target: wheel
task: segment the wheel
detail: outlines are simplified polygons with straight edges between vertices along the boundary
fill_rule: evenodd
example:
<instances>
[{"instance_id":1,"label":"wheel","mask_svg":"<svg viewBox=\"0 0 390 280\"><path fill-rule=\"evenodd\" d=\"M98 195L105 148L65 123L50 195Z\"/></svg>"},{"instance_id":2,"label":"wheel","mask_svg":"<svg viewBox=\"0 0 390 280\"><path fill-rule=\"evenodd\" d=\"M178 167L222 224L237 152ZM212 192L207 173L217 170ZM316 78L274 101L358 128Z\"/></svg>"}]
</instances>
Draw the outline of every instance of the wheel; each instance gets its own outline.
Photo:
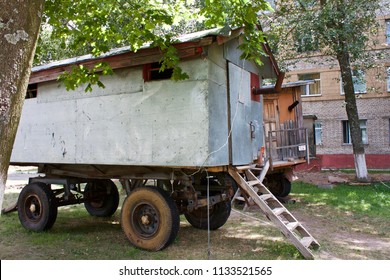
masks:
<instances>
[{"instance_id":1,"label":"wheel","mask_svg":"<svg viewBox=\"0 0 390 280\"><path fill-rule=\"evenodd\" d=\"M84 205L89 214L93 216L102 217L108 217L114 214L118 207L119 203L119 193L117 188L115 184L110 180L96 180L86 184L84 191Z\"/></svg>"},{"instance_id":2,"label":"wheel","mask_svg":"<svg viewBox=\"0 0 390 280\"><path fill-rule=\"evenodd\" d=\"M137 188L128 195L123 204L121 215L121 226L126 236L133 245L138 248L150 251L159 251L170 245L176 237L179 230L180 223L178 210L174 201L164 190L154 187L145 186Z\"/></svg>"},{"instance_id":3,"label":"wheel","mask_svg":"<svg viewBox=\"0 0 390 280\"><path fill-rule=\"evenodd\" d=\"M280 194L277 196L281 197L285 197L290 194L291 190L291 183L288 179L283 176L281 179L280 184Z\"/></svg>"},{"instance_id":4,"label":"wheel","mask_svg":"<svg viewBox=\"0 0 390 280\"><path fill-rule=\"evenodd\" d=\"M229 218L231 210L231 205L230 201L221 202L216 204L209 210L210 218L209 217L210 223L210 230L215 230L223 226ZM191 212L187 212L184 214L187 220L193 227L208 230L207 207L201 207Z\"/></svg>"},{"instance_id":5,"label":"wheel","mask_svg":"<svg viewBox=\"0 0 390 280\"><path fill-rule=\"evenodd\" d=\"M55 198L49 186L41 183L33 183L25 186L22 190L19 196L17 204L18 213L19 219L22 225L27 229L38 232L47 230L51 228L54 224L57 217L58 212L57 205Z\"/></svg>"},{"instance_id":6,"label":"wheel","mask_svg":"<svg viewBox=\"0 0 390 280\"><path fill-rule=\"evenodd\" d=\"M267 178L267 182L266 185L273 194L277 197L285 197L290 194L291 190L291 183L285 176L281 175L274 175L274 176Z\"/></svg>"}]
</instances>

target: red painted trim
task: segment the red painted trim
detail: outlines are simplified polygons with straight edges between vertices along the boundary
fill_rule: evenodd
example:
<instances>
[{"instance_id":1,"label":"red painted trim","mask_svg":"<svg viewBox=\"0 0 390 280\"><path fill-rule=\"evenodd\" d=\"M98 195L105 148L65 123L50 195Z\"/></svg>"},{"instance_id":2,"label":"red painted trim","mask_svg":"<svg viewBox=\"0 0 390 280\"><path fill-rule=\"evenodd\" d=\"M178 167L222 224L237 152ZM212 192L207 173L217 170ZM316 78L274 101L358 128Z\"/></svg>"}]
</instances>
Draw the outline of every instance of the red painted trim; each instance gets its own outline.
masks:
<instances>
[{"instance_id":1,"label":"red painted trim","mask_svg":"<svg viewBox=\"0 0 390 280\"><path fill-rule=\"evenodd\" d=\"M354 156L351 154L334 154L330 155L317 155L316 159L312 159L310 165L304 164L297 166L295 170L306 171L314 170L329 169L354 169ZM366 154L366 163L368 169L390 169L390 154Z\"/></svg>"},{"instance_id":2,"label":"red painted trim","mask_svg":"<svg viewBox=\"0 0 390 280\"><path fill-rule=\"evenodd\" d=\"M160 49L155 47L156 48L142 49L132 53L131 51L107 57L99 57L75 63L58 66L51 68L38 71L31 73L29 84L38 83L57 79L60 74L66 71L70 71L73 66L82 64L86 67L91 67L100 62L105 62L109 63L112 69L116 69L147 64L148 63L157 62L162 58L163 53ZM213 37L205 37L198 41L174 44L173 46L178 50L178 56L182 59L186 59L200 56L203 52L203 47L212 44L214 40Z\"/></svg>"},{"instance_id":3,"label":"red painted trim","mask_svg":"<svg viewBox=\"0 0 390 280\"><path fill-rule=\"evenodd\" d=\"M251 74L250 79L251 100L256 102L260 102L260 95L255 95L252 89L255 88L259 88L260 86L260 80L259 76L253 73L249 73Z\"/></svg>"}]
</instances>

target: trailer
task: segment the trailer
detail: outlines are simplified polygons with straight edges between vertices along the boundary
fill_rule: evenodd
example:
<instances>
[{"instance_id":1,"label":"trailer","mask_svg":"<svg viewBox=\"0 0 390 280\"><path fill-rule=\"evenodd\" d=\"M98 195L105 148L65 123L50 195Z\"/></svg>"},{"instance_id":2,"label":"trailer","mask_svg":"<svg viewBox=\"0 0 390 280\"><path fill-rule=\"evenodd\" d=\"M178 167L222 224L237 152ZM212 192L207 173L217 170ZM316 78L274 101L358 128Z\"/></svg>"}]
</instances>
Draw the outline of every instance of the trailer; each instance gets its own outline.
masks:
<instances>
[{"instance_id":1,"label":"trailer","mask_svg":"<svg viewBox=\"0 0 390 280\"><path fill-rule=\"evenodd\" d=\"M180 66L189 76L189 80L173 81L169 70L163 72L159 71L162 54L158 48L145 47L136 52L123 48L114 50L100 57L83 56L33 68L25 103L10 162L15 165L35 165L44 176L32 178L20 193L17 208L21 224L29 230L42 231L50 229L55 223L58 207L82 202L90 215L102 217L114 215L119 203L119 191L112 179L118 179L128 195L122 205L120 222L123 230L132 245L145 250L156 251L169 246L175 239L179 230L179 216L183 214L194 228L216 230L224 225L229 217L233 200L241 198L247 203L254 201L308 259L313 257L310 248L318 247L318 243L277 199L290 193L293 166L306 161L307 142L305 134L296 122L285 130L270 129L264 122L270 115L264 113L264 99L273 99L277 94L290 96L291 87L282 86L283 74L279 70L267 44L262 45L265 53L262 67L241 58L241 52L238 47L242 41L243 29L238 28L223 35L220 29L208 30L179 37L175 44L180 57ZM85 93L82 88L69 93L57 79L58 75L75 65L82 64L87 67L98 62L108 62L114 71L114 75L100 77L106 88L96 88L90 93ZM299 118L296 100L287 108L295 119ZM276 78L276 84L270 87L261 87L262 81L268 78ZM284 109L278 104L278 112ZM266 181L270 188L264 187Z\"/></svg>"}]
</instances>

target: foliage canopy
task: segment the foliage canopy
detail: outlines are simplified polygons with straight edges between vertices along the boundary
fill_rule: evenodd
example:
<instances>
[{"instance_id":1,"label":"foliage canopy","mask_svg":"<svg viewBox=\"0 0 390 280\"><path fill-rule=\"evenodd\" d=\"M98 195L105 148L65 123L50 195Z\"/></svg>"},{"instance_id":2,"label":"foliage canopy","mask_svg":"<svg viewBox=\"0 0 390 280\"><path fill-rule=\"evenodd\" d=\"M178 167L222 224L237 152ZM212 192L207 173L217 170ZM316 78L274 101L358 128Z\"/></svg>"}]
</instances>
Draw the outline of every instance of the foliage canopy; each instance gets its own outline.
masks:
<instances>
[{"instance_id":1,"label":"foliage canopy","mask_svg":"<svg viewBox=\"0 0 390 280\"><path fill-rule=\"evenodd\" d=\"M161 61L162 65L161 70L173 68L173 79L178 80L187 78L186 74L177 66L179 61L176 50L172 45L176 36L214 27L226 27L226 31L234 27L242 26L245 30L245 38L244 43L241 47L245 58L260 63L261 45L264 40L263 33L258 30L258 14L262 11L270 8L268 2L263 0L250 1L246 0L143 0L136 1L119 0L48 0L45 4L45 13L35 63L40 64L59 59L86 54L98 56L116 47L129 46L131 50L136 51L146 44L160 48L163 54ZM68 89L73 89L82 84L87 84L86 90L91 90L91 85L104 86L100 83L96 73L102 70L109 73L107 65L97 65L93 69L83 68L82 66L73 68L72 73L66 73L62 76Z\"/></svg>"}]
</instances>

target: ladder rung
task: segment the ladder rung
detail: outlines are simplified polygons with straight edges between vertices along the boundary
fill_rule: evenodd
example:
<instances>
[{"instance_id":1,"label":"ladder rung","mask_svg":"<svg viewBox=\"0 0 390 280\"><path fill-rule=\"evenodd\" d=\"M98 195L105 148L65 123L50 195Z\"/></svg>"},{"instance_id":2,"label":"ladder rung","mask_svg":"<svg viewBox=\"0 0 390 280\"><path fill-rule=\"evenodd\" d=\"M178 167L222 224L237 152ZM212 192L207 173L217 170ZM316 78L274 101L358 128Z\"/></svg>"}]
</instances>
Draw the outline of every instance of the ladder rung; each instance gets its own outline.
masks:
<instances>
[{"instance_id":1,"label":"ladder rung","mask_svg":"<svg viewBox=\"0 0 390 280\"><path fill-rule=\"evenodd\" d=\"M258 171L260 171L264 169L261 167L252 167L251 170Z\"/></svg>"},{"instance_id":2,"label":"ladder rung","mask_svg":"<svg viewBox=\"0 0 390 280\"><path fill-rule=\"evenodd\" d=\"M259 196L261 200L262 199L264 201L268 200L269 199L275 197L271 194L264 194Z\"/></svg>"},{"instance_id":3,"label":"ladder rung","mask_svg":"<svg viewBox=\"0 0 390 280\"><path fill-rule=\"evenodd\" d=\"M299 222L291 222L287 224L286 223L286 227L291 231L292 231L299 226Z\"/></svg>"},{"instance_id":4,"label":"ladder rung","mask_svg":"<svg viewBox=\"0 0 390 280\"><path fill-rule=\"evenodd\" d=\"M235 167L236 169L241 171L242 170L246 170L251 169L251 166L247 165L249 166L237 166Z\"/></svg>"},{"instance_id":5,"label":"ladder rung","mask_svg":"<svg viewBox=\"0 0 390 280\"><path fill-rule=\"evenodd\" d=\"M283 213L287 211L286 210L284 207L279 207L277 208L276 208L272 210L275 215L278 216Z\"/></svg>"},{"instance_id":6,"label":"ladder rung","mask_svg":"<svg viewBox=\"0 0 390 280\"><path fill-rule=\"evenodd\" d=\"M307 248L308 248L314 240L313 237L309 236L308 237L304 237L299 241Z\"/></svg>"},{"instance_id":7,"label":"ladder rung","mask_svg":"<svg viewBox=\"0 0 390 280\"><path fill-rule=\"evenodd\" d=\"M251 186L253 186L259 184L259 181L257 180L253 180L251 181L247 181L247 183Z\"/></svg>"},{"instance_id":8,"label":"ladder rung","mask_svg":"<svg viewBox=\"0 0 390 280\"><path fill-rule=\"evenodd\" d=\"M241 201L245 201L245 198L241 196L238 196L233 199L235 199Z\"/></svg>"}]
</instances>

